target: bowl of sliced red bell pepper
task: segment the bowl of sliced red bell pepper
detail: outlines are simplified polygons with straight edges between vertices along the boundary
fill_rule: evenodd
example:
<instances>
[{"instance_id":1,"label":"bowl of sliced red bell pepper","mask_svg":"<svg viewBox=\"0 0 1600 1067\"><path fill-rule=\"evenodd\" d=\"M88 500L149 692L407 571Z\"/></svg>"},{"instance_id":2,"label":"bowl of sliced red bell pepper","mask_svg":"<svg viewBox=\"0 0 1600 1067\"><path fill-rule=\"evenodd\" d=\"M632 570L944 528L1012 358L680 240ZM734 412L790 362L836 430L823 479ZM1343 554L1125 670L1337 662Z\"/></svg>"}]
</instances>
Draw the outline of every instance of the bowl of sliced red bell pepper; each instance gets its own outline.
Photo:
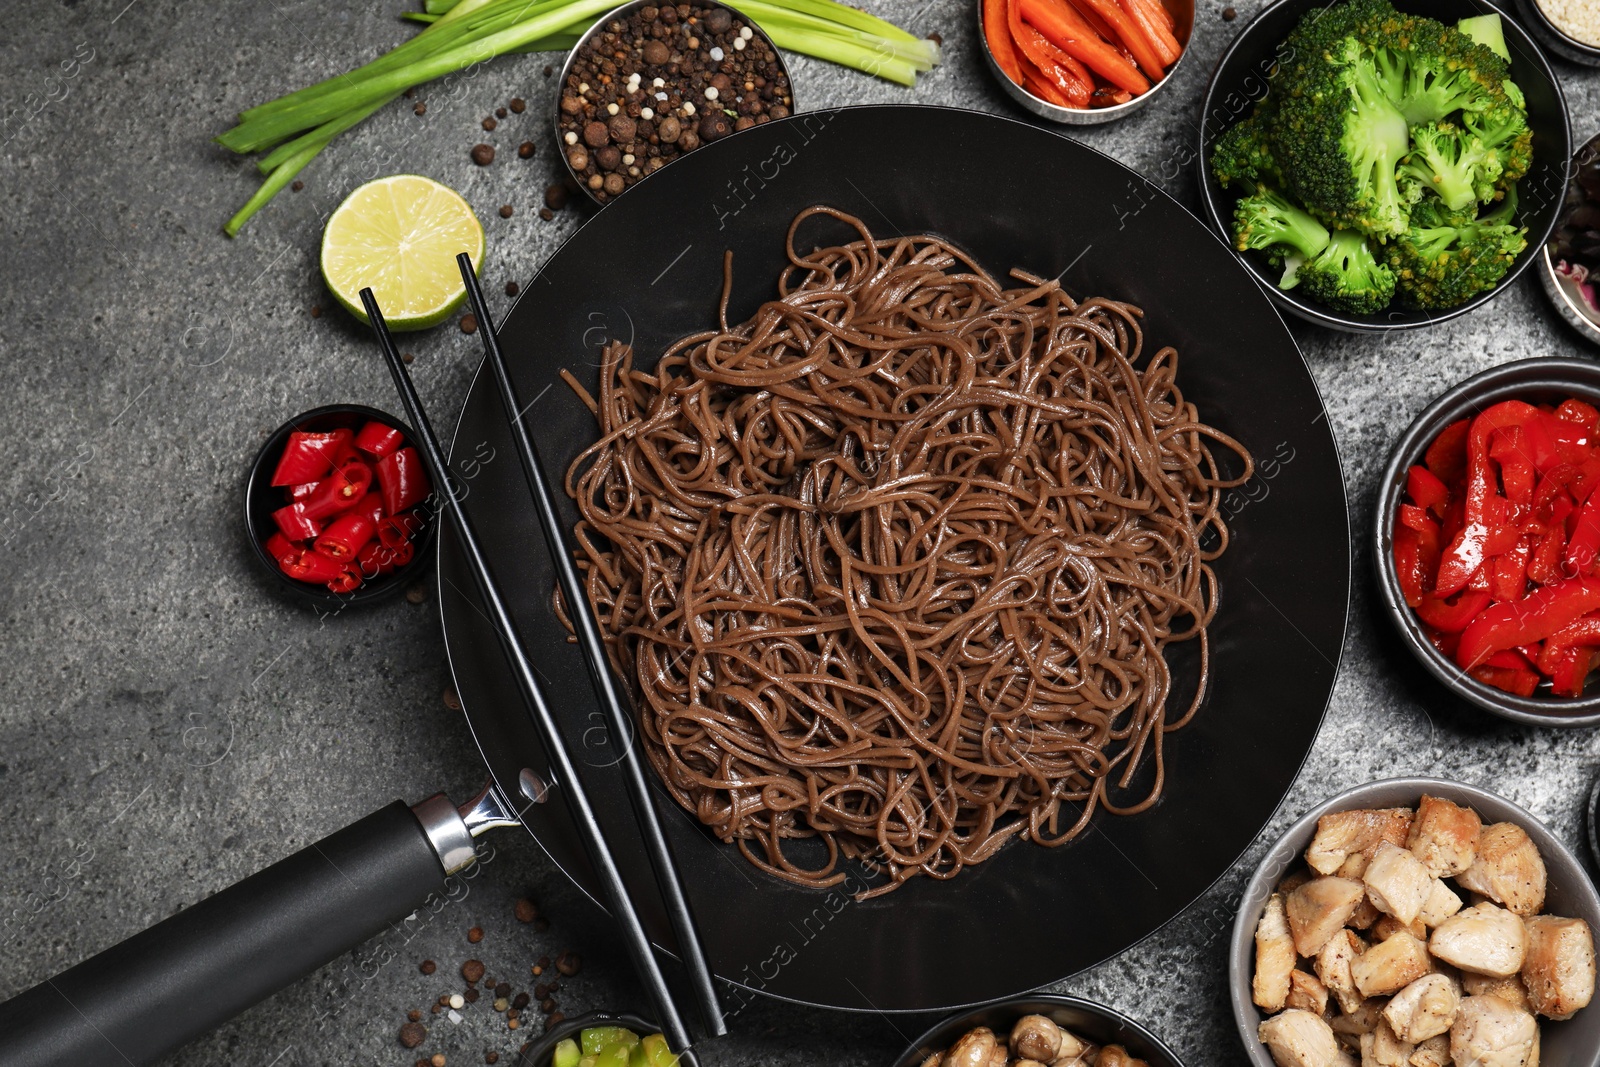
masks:
<instances>
[{"instance_id":1,"label":"bowl of sliced red bell pepper","mask_svg":"<svg viewBox=\"0 0 1600 1067\"><path fill-rule=\"evenodd\" d=\"M1456 385L1420 414L1394 449L1381 485L1373 546L1383 597L1398 629L1427 669L1459 695L1498 715L1530 724L1577 726L1600 723L1600 535L1600 364L1570 359L1534 359L1499 366Z\"/></svg>"},{"instance_id":2,"label":"bowl of sliced red bell pepper","mask_svg":"<svg viewBox=\"0 0 1600 1067\"><path fill-rule=\"evenodd\" d=\"M432 489L423 460L412 445L410 428L390 414L362 405L330 405L297 416L271 434L252 464L245 492L245 525L253 550L281 588L316 605L341 606L386 598L401 590L425 567L436 522L430 500Z\"/></svg>"}]
</instances>

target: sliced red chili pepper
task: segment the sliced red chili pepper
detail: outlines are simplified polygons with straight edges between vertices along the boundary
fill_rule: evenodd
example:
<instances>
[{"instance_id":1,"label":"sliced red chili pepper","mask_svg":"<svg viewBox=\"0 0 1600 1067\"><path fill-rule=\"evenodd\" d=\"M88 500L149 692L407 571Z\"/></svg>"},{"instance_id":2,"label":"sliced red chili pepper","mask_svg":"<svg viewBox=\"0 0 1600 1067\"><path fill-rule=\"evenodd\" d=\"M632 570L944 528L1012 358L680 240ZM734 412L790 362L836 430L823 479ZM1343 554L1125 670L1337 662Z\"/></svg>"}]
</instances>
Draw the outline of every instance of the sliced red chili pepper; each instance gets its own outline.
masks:
<instances>
[{"instance_id":1,"label":"sliced red chili pepper","mask_svg":"<svg viewBox=\"0 0 1600 1067\"><path fill-rule=\"evenodd\" d=\"M1532 537L1522 537L1513 548L1495 558L1493 562L1489 588L1492 598L1496 601L1516 601L1522 599L1526 592L1528 569L1533 550Z\"/></svg>"},{"instance_id":2,"label":"sliced red chili pepper","mask_svg":"<svg viewBox=\"0 0 1600 1067\"><path fill-rule=\"evenodd\" d=\"M1472 669L1468 672L1470 676L1483 683L1523 697L1531 696L1537 688L1539 680L1538 674L1530 670L1518 670L1501 668L1484 665Z\"/></svg>"},{"instance_id":3,"label":"sliced red chili pepper","mask_svg":"<svg viewBox=\"0 0 1600 1067\"><path fill-rule=\"evenodd\" d=\"M309 482L300 483L290 487L286 490L287 499L291 502L307 500L314 495L321 484L321 480Z\"/></svg>"},{"instance_id":4,"label":"sliced red chili pepper","mask_svg":"<svg viewBox=\"0 0 1600 1067\"><path fill-rule=\"evenodd\" d=\"M317 536L322 532L316 516L311 514L305 502L294 502L274 511L272 516L281 533L290 541L308 540Z\"/></svg>"},{"instance_id":5,"label":"sliced red chili pepper","mask_svg":"<svg viewBox=\"0 0 1600 1067\"><path fill-rule=\"evenodd\" d=\"M1464 630L1456 661L1465 669L1477 666L1495 652L1544 639L1579 618L1600 608L1600 578L1575 578L1536 588L1521 601L1495 604L1482 610Z\"/></svg>"},{"instance_id":6,"label":"sliced red chili pepper","mask_svg":"<svg viewBox=\"0 0 1600 1067\"><path fill-rule=\"evenodd\" d=\"M1460 633L1490 604L1491 599L1488 593L1468 590L1458 594L1452 601L1432 594L1423 597L1416 610L1422 621L1435 630L1444 633Z\"/></svg>"},{"instance_id":7,"label":"sliced red chili pepper","mask_svg":"<svg viewBox=\"0 0 1600 1067\"><path fill-rule=\"evenodd\" d=\"M354 435L347 428L324 433L295 431L290 434L284 452L275 469L271 484L275 486L294 485L313 481L325 475L334 465L334 456L340 445L348 443Z\"/></svg>"},{"instance_id":8,"label":"sliced red chili pepper","mask_svg":"<svg viewBox=\"0 0 1600 1067\"><path fill-rule=\"evenodd\" d=\"M1407 472L1407 492L1413 503L1424 509L1433 511L1436 515L1442 515L1451 495L1446 484L1424 466L1412 466Z\"/></svg>"},{"instance_id":9,"label":"sliced red chili pepper","mask_svg":"<svg viewBox=\"0 0 1600 1067\"><path fill-rule=\"evenodd\" d=\"M270 557L276 561L280 561L297 553L300 549L281 532L275 532L266 539L264 546L265 550Z\"/></svg>"},{"instance_id":10,"label":"sliced red chili pepper","mask_svg":"<svg viewBox=\"0 0 1600 1067\"><path fill-rule=\"evenodd\" d=\"M405 438L401 431L378 421L374 420L366 423L356 434L354 440L354 447L375 458L381 458L399 449L404 444Z\"/></svg>"},{"instance_id":11,"label":"sliced red chili pepper","mask_svg":"<svg viewBox=\"0 0 1600 1067\"><path fill-rule=\"evenodd\" d=\"M337 560L346 561L354 559L361 548L373 539L377 527L366 515L350 511L337 517L316 540L313 547L318 552Z\"/></svg>"},{"instance_id":12,"label":"sliced red chili pepper","mask_svg":"<svg viewBox=\"0 0 1600 1067\"><path fill-rule=\"evenodd\" d=\"M381 495L377 492L369 490L358 502L349 509L350 512L363 515L369 518L375 528L385 515Z\"/></svg>"},{"instance_id":13,"label":"sliced red chili pepper","mask_svg":"<svg viewBox=\"0 0 1600 1067\"><path fill-rule=\"evenodd\" d=\"M404 567L414 560L415 551L414 543L409 541L388 549L393 567Z\"/></svg>"},{"instance_id":14,"label":"sliced red chili pepper","mask_svg":"<svg viewBox=\"0 0 1600 1067\"><path fill-rule=\"evenodd\" d=\"M344 565L340 562L309 549L302 549L290 557L279 560L279 568L291 577L301 581L316 583L325 583L337 579L344 569Z\"/></svg>"},{"instance_id":15,"label":"sliced red chili pepper","mask_svg":"<svg viewBox=\"0 0 1600 1067\"><path fill-rule=\"evenodd\" d=\"M332 592L339 594L352 592L363 584L363 579L361 575L355 568L346 566L335 579L326 582L327 588Z\"/></svg>"},{"instance_id":16,"label":"sliced red chili pepper","mask_svg":"<svg viewBox=\"0 0 1600 1067\"><path fill-rule=\"evenodd\" d=\"M1447 485L1453 485L1462 480L1465 475L1467 466L1466 449L1471 420L1464 419L1445 427L1425 452L1424 461L1426 467Z\"/></svg>"},{"instance_id":17,"label":"sliced red chili pepper","mask_svg":"<svg viewBox=\"0 0 1600 1067\"><path fill-rule=\"evenodd\" d=\"M1576 398L1568 398L1555 409L1554 415L1556 419L1583 427L1590 435L1600 430L1600 411L1593 406Z\"/></svg>"},{"instance_id":18,"label":"sliced red chili pepper","mask_svg":"<svg viewBox=\"0 0 1600 1067\"><path fill-rule=\"evenodd\" d=\"M377 535L380 542L387 547L394 548L407 543L422 527L422 519L414 512L403 512L397 515L386 516L377 523Z\"/></svg>"},{"instance_id":19,"label":"sliced red chili pepper","mask_svg":"<svg viewBox=\"0 0 1600 1067\"><path fill-rule=\"evenodd\" d=\"M368 579L391 572L394 568L393 551L377 540L371 540L358 552L356 564L362 575Z\"/></svg>"},{"instance_id":20,"label":"sliced red chili pepper","mask_svg":"<svg viewBox=\"0 0 1600 1067\"><path fill-rule=\"evenodd\" d=\"M397 515L425 499L431 488L423 462L414 448L406 446L379 460L376 465L377 479L386 510L390 515Z\"/></svg>"},{"instance_id":21,"label":"sliced red chili pepper","mask_svg":"<svg viewBox=\"0 0 1600 1067\"><path fill-rule=\"evenodd\" d=\"M360 461L348 461L322 481L317 492L303 502L308 514L320 519L334 515L358 503L366 495L373 479L372 469Z\"/></svg>"}]
</instances>

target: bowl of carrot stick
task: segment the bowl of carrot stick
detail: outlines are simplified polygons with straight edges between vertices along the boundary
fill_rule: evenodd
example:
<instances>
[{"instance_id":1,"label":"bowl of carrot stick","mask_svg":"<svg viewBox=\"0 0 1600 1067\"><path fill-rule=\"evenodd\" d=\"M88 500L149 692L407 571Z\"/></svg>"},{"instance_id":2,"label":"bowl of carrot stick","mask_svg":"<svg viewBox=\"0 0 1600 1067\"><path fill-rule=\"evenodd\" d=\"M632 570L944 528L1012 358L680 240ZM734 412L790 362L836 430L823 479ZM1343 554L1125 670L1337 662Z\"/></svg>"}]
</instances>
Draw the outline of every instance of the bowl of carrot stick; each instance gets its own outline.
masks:
<instances>
[{"instance_id":1,"label":"bowl of carrot stick","mask_svg":"<svg viewBox=\"0 0 1600 1067\"><path fill-rule=\"evenodd\" d=\"M1186 55L1194 17L1194 0L976 0L985 60L1004 89L1028 111L1057 123L1085 125L1115 121L1139 109L1166 84Z\"/></svg>"}]
</instances>

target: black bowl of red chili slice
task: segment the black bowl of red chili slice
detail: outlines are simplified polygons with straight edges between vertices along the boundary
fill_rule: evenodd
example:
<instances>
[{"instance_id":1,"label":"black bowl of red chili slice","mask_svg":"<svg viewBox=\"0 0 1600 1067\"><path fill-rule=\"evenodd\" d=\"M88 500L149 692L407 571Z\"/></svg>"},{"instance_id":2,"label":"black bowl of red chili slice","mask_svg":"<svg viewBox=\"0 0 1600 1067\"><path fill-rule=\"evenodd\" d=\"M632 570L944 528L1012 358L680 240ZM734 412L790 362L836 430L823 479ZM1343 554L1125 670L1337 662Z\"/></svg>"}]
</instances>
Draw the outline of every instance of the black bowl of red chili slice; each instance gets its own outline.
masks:
<instances>
[{"instance_id":1,"label":"black bowl of red chili slice","mask_svg":"<svg viewBox=\"0 0 1600 1067\"><path fill-rule=\"evenodd\" d=\"M1456 385L1420 414L1395 447L1381 484L1373 544L1382 593L1395 624L1426 668L1460 696L1498 715L1529 724L1579 726L1600 724L1600 537L1600 365L1575 359L1534 359L1499 366Z\"/></svg>"},{"instance_id":2,"label":"black bowl of red chili slice","mask_svg":"<svg viewBox=\"0 0 1600 1067\"><path fill-rule=\"evenodd\" d=\"M360 405L331 405L311 410L281 425L267 440L252 464L245 492L245 525L253 550L280 588L316 606L334 608L384 599L405 588L426 566L435 525L429 480L408 426L390 414Z\"/></svg>"}]
</instances>

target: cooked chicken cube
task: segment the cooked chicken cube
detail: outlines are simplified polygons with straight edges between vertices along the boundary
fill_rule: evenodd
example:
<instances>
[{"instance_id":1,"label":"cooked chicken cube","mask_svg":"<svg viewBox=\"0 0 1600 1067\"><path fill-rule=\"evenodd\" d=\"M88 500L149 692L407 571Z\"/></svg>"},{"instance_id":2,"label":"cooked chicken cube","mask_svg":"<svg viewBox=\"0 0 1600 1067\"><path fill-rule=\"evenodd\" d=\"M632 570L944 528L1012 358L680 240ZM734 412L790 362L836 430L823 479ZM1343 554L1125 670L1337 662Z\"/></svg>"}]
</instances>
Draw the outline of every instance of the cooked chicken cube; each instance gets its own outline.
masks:
<instances>
[{"instance_id":1,"label":"cooked chicken cube","mask_svg":"<svg viewBox=\"0 0 1600 1067\"><path fill-rule=\"evenodd\" d=\"M1453 876L1467 870L1473 861L1482 823L1476 812L1447 800L1423 795L1404 844L1436 879Z\"/></svg>"},{"instance_id":2,"label":"cooked chicken cube","mask_svg":"<svg viewBox=\"0 0 1600 1067\"><path fill-rule=\"evenodd\" d=\"M1258 1028L1258 1037L1267 1047L1278 1067L1333 1067L1341 1053L1332 1029L1320 1016L1298 1010L1290 1010L1263 1021Z\"/></svg>"},{"instance_id":3,"label":"cooked chicken cube","mask_svg":"<svg viewBox=\"0 0 1600 1067\"><path fill-rule=\"evenodd\" d=\"M1430 894L1417 918L1428 928L1435 927L1462 909L1463 903L1459 896L1444 882L1436 878L1433 882Z\"/></svg>"},{"instance_id":4,"label":"cooked chicken cube","mask_svg":"<svg viewBox=\"0 0 1600 1067\"><path fill-rule=\"evenodd\" d=\"M1527 1067L1536 1049L1538 1027L1534 1016L1496 997L1474 996L1463 999L1450 1032L1450 1051L1454 1063L1474 1067Z\"/></svg>"},{"instance_id":5,"label":"cooked chicken cube","mask_svg":"<svg viewBox=\"0 0 1600 1067\"><path fill-rule=\"evenodd\" d=\"M1408 1067L1408 1061L1415 1047L1411 1043L1400 1040L1393 1032L1386 1022L1381 1022L1371 1033L1363 1035L1361 1041L1361 1067Z\"/></svg>"},{"instance_id":6,"label":"cooked chicken cube","mask_svg":"<svg viewBox=\"0 0 1600 1067\"><path fill-rule=\"evenodd\" d=\"M1355 988L1350 969L1352 961L1367 947L1352 931L1347 929L1341 931L1329 940L1318 955L1315 964L1316 974L1324 986L1338 1001L1341 1011L1347 1014L1355 1010L1363 998Z\"/></svg>"},{"instance_id":7,"label":"cooked chicken cube","mask_svg":"<svg viewBox=\"0 0 1600 1067\"><path fill-rule=\"evenodd\" d=\"M1376 997L1363 1000L1355 1010L1333 1019L1330 1025L1336 1034L1356 1036L1372 1032L1382 1021L1382 1011L1387 1004L1387 998Z\"/></svg>"},{"instance_id":8,"label":"cooked chicken cube","mask_svg":"<svg viewBox=\"0 0 1600 1067\"><path fill-rule=\"evenodd\" d=\"M1119 1045L1108 1045L1102 1049L1096 1063L1096 1067L1148 1067L1147 1062L1134 1057Z\"/></svg>"},{"instance_id":9,"label":"cooked chicken cube","mask_svg":"<svg viewBox=\"0 0 1600 1067\"><path fill-rule=\"evenodd\" d=\"M1296 950L1300 956L1313 957L1344 925L1354 912L1365 891L1361 882L1336 877L1324 877L1311 880L1290 893L1285 900L1286 917Z\"/></svg>"},{"instance_id":10,"label":"cooked chicken cube","mask_svg":"<svg viewBox=\"0 0 1600 1067\"><path fill-rule=\"evenodd\" d=\"M1304 856L1313 870L1325 875L1334 874L1352 853L1362 853L1369 857L1380 843L1387 841L1400 846L1404 845L1410 829L1413 812L1409 809L1380 809L1329 813L1319 818L1317 831Z\"/></svg>"},{"instance_id":11,"label":"cooked chicken cube","mask_svg":"<svg viewBox=\"0 0 1600 1067\"><path fill-rule=\"evenodd\" d=\"M1500 977L1516 974L1522 966L1527 949L1527 934L1522 921L1510 912L1486 902L1461 911L1438 926L1430 937L1429 948L1438 958L1463 970Z\"/></svg>"},{"instance_id":12,"label":"cooked chicken cube","mask_svg":"<svg viewBox=\"0 0 1600 1067\"><path fill-rule=\"evenodd\" d=\"M1596 972L1594 944L1589 926L1582 920L1540 914L1525 920L1528 942L1521 977L1532 1010L1551 1019L1564 1020L1590 1003L1594 993Z\"/></svg>"},{"instance_id":13,"label":"cooked chicken cube","mask_svg":"<svg viewBox=\"0 0 1600 1067\"><path fill-rule=\"evenodd\" d=\"M1519 976L1500 977L1463 972L1461 978L1464 992L1469 996L1496 996L1521 1009L1532 1012L1525 988Z\"/></svg>"},{"instance_id":14,"label":"cooked chicken cube","mask_svg":"<svg viewBox=\"0 0 1600 1067\"><path fill-rule=\"evenodd\" d=\"M1398 991L1432 970L1428 954L1428 947L1419 939L1406 932L1400 932L1386 940L1370 947L1351 963L1351 973L1356 986L1363 996L1387 995Z\"/></svg>"},{"instance_id":15,"label":"cooked chicken cube","mask_svg":"<svg viewBox=\"0 0 1600 1067\"><path fill-rule=\"evenodd\" d=\"M1321 981L1313 974L1300 970L1295 970L1290 977L1290 989L1286 1002L1286 1007L1310 1012L1321 1016L1326 1013L1329 995L1328 991Z\"/></svg>"},{"instance_id":16,"label":"cooked chicken cube","mask_svg":"<svg viewBox=\"0 0 1600 1067\"><path fill-rule=\"evenodd\" d=\"M1310 880L1314 875L1303 867L1297 866L1294 871L1282 878L1277 885L1277 891L1286 895Z\"/></svg>"},{"instance_id":17,"label":"cooked chicken cube","mask_svg":"<svg viewBox=\"0 0 1600 1067\"><path fill-rule=\"evenodd\" d=\"M1400 932L1407 932L1420 939L1425 940L1428 936L1428 927L1419 919L1409 924L1402 923L1394 917L1389 915L1383 915L1373 926L1371 932L1371 939L1375 941L1383 941Z\"/></svg>"},{"instance_id":18,"label":"cooked chicken cube","mask_svg":"<svg viewBox=\"0 0 1600 1067\"><path fill-rule=\"evenodd\" d=\"M1420 861L1405 848L1384 840L1377 847L1363 875L1363 881L1368 897L1382 911L1407 925L1415 921L1432 892L1434 879Z\"/></svg>"},{"instance_id":19,"label":"cooked chicken cube","mask_svg":"<svg viewBox=\"0 0 1600 1067\"><path fill-rule=\"evenodd\" d=\"M1417 1044L1408 1062L1410 1067L1448 1067L1451 1063L1448 1034L1442 1034Z\"/></svg>"},{"instance_id":20,"label":"cooked chicken cube","mask_svg":"<svg viewBox=\"0 0 1600 1067\"><path fill-rule=\"evenodd\" d=\"M1334 876L1359 881L1362 877L1370 859L1366 852L1356 852L1349 854L1333 873Z\"/></svg>"},{"instance_id":21,"label":"cooked chicken cube","mask_svg":"<svg viewBox=\"0 0 1600 1067\"><path fill-rule=\"evenodd\" d=\"M1403 1040L1414 1044L1448 1032L1461 1000L1461 987L1454 978L1439 973L1422 976L1394 995L1383 1011L1383 1017L1397 1036Z\"/></svg>"},{"instance_id":22,"label":"cooked chicken cube","mask_svg":"<svg viewBox=\"0 0 1600 1067\"><path fill-rule=\"evenodd\" d=\"M1470 867L1456 877L1462 887L1485 896L1518 915L1530 916L1538 913L1543 906L1546 884L1546 869L1536 846L1522 828L1512 823L1497 823L1484 828L1480 835L1475 857Z\"/></svg>"},{"instance_id":23,"label":"cooked chicken cube","mask_svg":"<svg viewBox=\"0 0 1600 1067\"><path fill-rule=\"evenodd\" d=\"M1252 997L1255 1004L1268 1013L1282 1011L1289 991L1291 972L1295 969L1297 957L1287 921L1283 896L1275 893L1268 900L1255 934L1256 960L1252 988Z\"/></svg>"},{"instance_id":24,"label":"cooked chicken cube","mask_svg":"<svg viewBox=\"0 0 1600 1067\"><path fill-rule=\"evenodd\" d=\"M1364 895L1356 910L1346 924L1355 930L1368 930L1381 918L1382 914L1372 902Z\"/></svg>"}]
</instances>

